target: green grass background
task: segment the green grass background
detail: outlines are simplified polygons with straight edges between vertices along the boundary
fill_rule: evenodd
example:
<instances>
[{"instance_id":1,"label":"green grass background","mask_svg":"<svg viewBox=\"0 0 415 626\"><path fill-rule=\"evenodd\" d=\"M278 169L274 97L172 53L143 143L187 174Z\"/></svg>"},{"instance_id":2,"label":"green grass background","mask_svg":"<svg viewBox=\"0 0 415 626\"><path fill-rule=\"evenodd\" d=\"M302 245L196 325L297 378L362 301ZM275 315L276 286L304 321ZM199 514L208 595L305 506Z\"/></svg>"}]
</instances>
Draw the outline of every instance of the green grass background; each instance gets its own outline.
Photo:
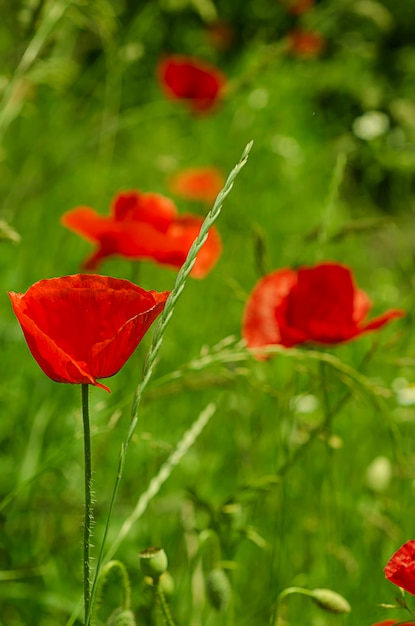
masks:
<instances>
[{"instance_id":1,"label":"green grass background","mask_svg":"<svg viewBox=\"0 0 415 626\"><path fill-rule=\"evenodd\" d=\"M176 588L169 601L178 626L275 625L275 599L286 586L327 587L342 593L353 607L350 616L329 615L298 595L285 600L282 624L328 626L339 623L360 626L389 618L407 619L405 611L387 611L378 604L393 603L398 590L384 580L382 568L400 544L414 536L414 407L399 404L393 385L397 378L414 384L412 320L414 293L415 48L413 42L415 16L411 0L322 0L308 13L296 18L275 0L250 3L165 0L142 2L29 0L3 5L0 43L2 103L0 107L0 217L20 235L20 243L1 243L0 388L0 624L11 626L66 624L82 592L81 556L83 463L79 388L50 382L31 358L5 292L23 291L39 279L78 272L91 246L59 225L63 212L86 204L105 214L115 193L124 188L168 194L168 176L185 167L213 165L228 174L251 138L255 145L226 202L217 225L225 246L216 268L203 281L189 280L164 339L157 370L143 400L109 534L112 539L182 435L209 402L217 403L216 414L116 553L132 576L132 606L140 625L162 624L139 570L138 552L149 544L165 547ZM225 338L241 336L241 319L247 296L262 273L278 267L312 264L329 258L351 265L359 285L372 297L375 314L392 307L404 307L408 315L379 332L327 351L368 378L368 389L328 363L288 354L261 364L241 354L241 360L188 371L171 383L167 376ZM112 393L91 389L95 505L94 554L99 547L117 466L119 450L128 429L130 408L151 338L150 332L130 361L109 383ZM229 94L213 114L193 118L181 104L165 100L154 75L158 59L165 52L191 53L218 65L230 80ZM218 534L232 587L231 607L222 615L209 606L200 583L199 534L209 528ZM176 272L150 263L134 264L114 257L102 264L101 273L134 280L147 289L172 289ZM295 25L321 32L326 47L317 58L302 59L281 51L280 42ZM353 134L353 121L373 109L387 114L389 129L369 142ZM210 46L205 27L214 15L230 24L235 36L230 50L220 52ZM379 493L367 486L366 470L379 455L389 458L392 470L391 482ZM52 26L31 66L15 73L25 49L61 7L63 16ZM278 471L347 393L348 398L325 429L280 477ZM314 394L319 404L311 413L297 413L293 397ZM99 615L102 624L116 605L116 581ZM206 212L205 206L175 198L179 211Z\"/></svg>"}]
</instances>

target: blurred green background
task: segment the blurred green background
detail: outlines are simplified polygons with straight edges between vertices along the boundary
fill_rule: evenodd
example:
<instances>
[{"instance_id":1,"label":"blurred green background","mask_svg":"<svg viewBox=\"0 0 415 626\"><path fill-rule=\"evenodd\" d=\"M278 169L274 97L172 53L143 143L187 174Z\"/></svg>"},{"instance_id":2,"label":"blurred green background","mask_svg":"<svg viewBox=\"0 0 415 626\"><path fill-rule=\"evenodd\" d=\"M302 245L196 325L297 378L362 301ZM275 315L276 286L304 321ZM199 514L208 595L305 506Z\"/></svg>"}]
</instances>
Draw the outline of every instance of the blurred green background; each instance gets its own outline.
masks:
<instances>
[{"instance_id":1,"label":"blurred green background","mask_svg":"<svg viewBox=\"0 0 415 626\"><path fill-rule=\"evenodd\" d=\"M1 304L0 418L0 623L6 626L66 624L80 598L83 464L80 389L48 380L31 357L5 292L24 291L36 280L77 272L91 245L59 225L63 212L85 204L106 215L117 191L132 189L169 195L168 177L186 167L215 166L227 175L251 138L255 141L248 163L236 180L217 225L224 243L222 258L204 281L189 280L165 337L155 375L143 399L138 427L132 442L110 532L112 539L182 435L210 401L218 407L208 426L146 510L115 555L127 565L133 586L132 605L138 624L152 626L163 622L139 571L138 552L149 544L165 547L176 588L169 601L178 626L298 624L369 624L389 618L405 619L405 612L388 612L377 605L393 602L397 591L383 578L383 565L402 542L414 537L414 345L412 326L414 294L415 50L415 15L413 0L321 0L299 15L283 0L231 1L195 0L2 2L0 29L0 221ZM378 333L327 351L336 358L331 364L295 351L262 364L249 358L240 346L241 320L247 296L261 275L277 267L305 265L328 259L352 266L359 286L371 296L376 314L393 307L406 308L407 316ZM132 400L152 333L118 375L109 381L112 393L91 389L95 507L95 552L99 546L117 468L119 448L127 433ZM156 77L158 59L169 53L193 55L219 67L229 80L220 106L210 114L193 117L182 103L165 99ZM227 611L217 613L205 597L199 547L200 533L209 528L218 535L233 597ZM145 289L172 289L176 273L165 267L110 258L99 268L103 273L136 281ZM286 599L277 623L275 604L279 592L291 585L334 588L353 605L350 616L329 615L299 596ZM314 54L302 55L288 47L292 30L320 33L324 46ZM175 197L179 212L205 213L207 207ZM109 592L96 623L104 623L117 601ZM213 357L185 370L176 378L168 376L202 353ZM342 362L364 376L365 383L343 371ZM227 36L217 41L218 24Z\"/></svg>"}]
</instances>

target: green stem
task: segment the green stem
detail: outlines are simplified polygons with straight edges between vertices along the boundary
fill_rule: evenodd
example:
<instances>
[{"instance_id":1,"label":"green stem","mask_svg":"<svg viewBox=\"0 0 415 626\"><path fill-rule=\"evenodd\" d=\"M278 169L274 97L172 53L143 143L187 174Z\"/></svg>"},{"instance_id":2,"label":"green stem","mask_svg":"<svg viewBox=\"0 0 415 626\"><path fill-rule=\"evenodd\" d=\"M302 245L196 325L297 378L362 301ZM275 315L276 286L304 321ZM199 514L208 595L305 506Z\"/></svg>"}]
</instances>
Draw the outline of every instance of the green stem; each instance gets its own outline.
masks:
<instances>
[{"instance_id":1,"label":"green stem","mask_svg":"<svg viewBox=\"0 0 415 626\"><path fill-rule=\"evenodd\" d=\"M155 581L154 580L156 596L159 602L163 615L166 626L175 626L170 610L170 608L168 604L163 591L161 588L159 580Z\"/></svg>"},{"instance_id":2,"label":"green stem","mask_svg":"<svg viewBox=\"0 0 415 626\"><path fill-rule=\"evenodd\" d=\"M101 569L101 575L98 581L96 595L97 599L94 606L94 613L97 615L103 594L103 587L107 584L110 574L115 571L117 572L123 593L123 597L121 605L122 610L126 611L130 609L131 601L131 588L127 570L124 564L118 560L111 560Z\"/></svg>"},{"instance_id":3,"label":"green stem","mask_svg":"<svg viewBox=\"0 0 415 626\"><path fill-rule=\"evenodd\" d=\"M84 527L83 550L84 599L85 625L89 624L90 606L90 546L92 518L92 480L91 457L91 444L89 414L88 391L88 384L81 384L82 394L82 410L84 433L84 469L85 491L85 514Z\"/></svg>"},{"instance_id":4,"label":"green stem","mask_svg":"<svg viewBox=\"0 0 415 626\"><path fill-rule=\"evenodd\" d=\"M284 599L289 595L296 594L304 595L309 597L313 597L312 591L300 587L296 587L292 586L294 587L289 587L283 590L278 596L276 602L276 610L275 621L271 622L276 626L279 622L281 610L281 604Z\"/></svg>"}]
</instances>

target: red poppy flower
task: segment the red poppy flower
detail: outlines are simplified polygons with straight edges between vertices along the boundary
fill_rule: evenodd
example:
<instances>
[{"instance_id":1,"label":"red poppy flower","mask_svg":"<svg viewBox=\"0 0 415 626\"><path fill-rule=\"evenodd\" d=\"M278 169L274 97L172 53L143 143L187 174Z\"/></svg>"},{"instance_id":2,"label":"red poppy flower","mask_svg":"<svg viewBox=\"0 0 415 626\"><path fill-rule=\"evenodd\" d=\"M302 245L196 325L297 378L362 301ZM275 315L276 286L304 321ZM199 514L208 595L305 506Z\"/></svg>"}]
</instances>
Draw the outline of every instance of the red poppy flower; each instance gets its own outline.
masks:
<instances>
[{"instance_id":1,"label":"red poppy flower","mask_svg":"<svg viewBox=\"0 0 415 626\"><path fill-rule=\"evenodd\" d=\"M224 185L225 180L221 173L215 167L207 167L203 168L191 168L181 171L171 178L169 185L171 192L188 200L199 200L205 202L213 202Z\"/></svg>"},{"instance_id":2,"label":"red poppy flower","mask_svg":"<svg viewBox=\"0 0 415 626\"><path fill-rule=\"evenodd\" d=\"M97 249L84 263L83 268L91 270L96 269L103 259L112 255L118 255L137 260L150 259L156 262L178 268L184 263L192 243L199 233L203 221L202 217L190 215L179 216L173 201L156 193L142 193L138 191L130 191L118 194L111 205L111 216L102 216L90 207L78 207L64 214L61 221L67 227L97 245ZM190 275L196 278L203 278L212 268L221 254L221 242L217 230L212 227L205 243L198 255Z\"/></svg>"},{"instance_id":3,"label":"red poppy flower","mask_svg":"<svg viewBox=\"0 0 415 626\"><path fill-rule=\"evenodd\" d=\"M207 112L213 109L217 102L220 96L226 80L224 76L217 68L199 60L191 57L179 55L173 55L167 57L160 62L158 68L158 77L165 94L172 99L185 100L193 113Z\"/></svg>"},{"instance_id":4,"label":"red poppy flower","mask_svg":"<svg viewBox=\"0 0 415 626\"><path fill-rule=\"evenodd\" d=\"M397 552L395 552L387 564L384 569L385 577L394 584L415 595L415 540L410 540L400 547Z\"/></svg>"},{"instance_id":5,"label":"red poppy flower","mask_svg":"<svg viewBox=\"0 0 415 626\"><path fill-rule=\"evenodd\" d=\"M384 325L394 318L403 316L404 312L400 310L392 310L368 322L364 321L372 305L366 294L355 286L351 272L348 268L336 263L323 263L312 267L305 267L298 270L284 269L275 271L260 280L251 294L246 307L243 320L243 335L249 348L253 348L276 344L288 347L304 343L335 344L355 338L365 332L374 330Z\"/></svg>"},{"instance_id":6,"label":"red poppy flower","mask_svg":"<svg viewBox=\"0 0 415 626\"><path fill-rule=\"evenodd\" d=\"M81 383L95 385L109 391L108 387L98 383L97 379L110 377L117 373L132 354L153 322L164 308L169 292L147 291L126 280L97 275L78 274L39 281L31 286L25 294L10 292L9 295L14 312L21 326L31 353L45 374L55 381L74 384Z\"/></svg>"},{"instance_id":7,"label":"red poppy flower","mask_svg":"<svg viewBox=\"0 0 415 626\"><path fill-rule=\"evenodd\" d=\"M324 38L319 33L312 31L308 31L296 29L288 33L288 50L297 57L309 58L317 56L322 50L324 48L325 42Z\"/></svg>"}]
</instances>

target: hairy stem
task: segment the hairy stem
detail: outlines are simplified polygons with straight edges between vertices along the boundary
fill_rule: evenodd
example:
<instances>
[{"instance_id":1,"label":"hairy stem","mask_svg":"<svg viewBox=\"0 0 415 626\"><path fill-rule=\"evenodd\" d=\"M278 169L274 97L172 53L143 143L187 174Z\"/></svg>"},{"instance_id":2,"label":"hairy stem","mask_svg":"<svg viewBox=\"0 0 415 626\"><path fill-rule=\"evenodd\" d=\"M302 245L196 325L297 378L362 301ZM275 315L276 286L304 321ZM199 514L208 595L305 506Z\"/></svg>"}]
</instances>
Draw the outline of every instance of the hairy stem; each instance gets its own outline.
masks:
<instances>
[{"instance_id":1,"label":"hairy stem","mask_svg":"<svg viewBox=\"0 0 415 626\"><path fill-rule=\"evenodd\" d=\"M90 606L90 548L92 517L92 475L91 452L91 444L89 414L88 389L88 384L82 384L82 410L84 434L84 470L85 492L85 513L84 526L83 549L83 567L84 589L84 600L85 624L89 624Z\"/></svg>"}]
</instances>

